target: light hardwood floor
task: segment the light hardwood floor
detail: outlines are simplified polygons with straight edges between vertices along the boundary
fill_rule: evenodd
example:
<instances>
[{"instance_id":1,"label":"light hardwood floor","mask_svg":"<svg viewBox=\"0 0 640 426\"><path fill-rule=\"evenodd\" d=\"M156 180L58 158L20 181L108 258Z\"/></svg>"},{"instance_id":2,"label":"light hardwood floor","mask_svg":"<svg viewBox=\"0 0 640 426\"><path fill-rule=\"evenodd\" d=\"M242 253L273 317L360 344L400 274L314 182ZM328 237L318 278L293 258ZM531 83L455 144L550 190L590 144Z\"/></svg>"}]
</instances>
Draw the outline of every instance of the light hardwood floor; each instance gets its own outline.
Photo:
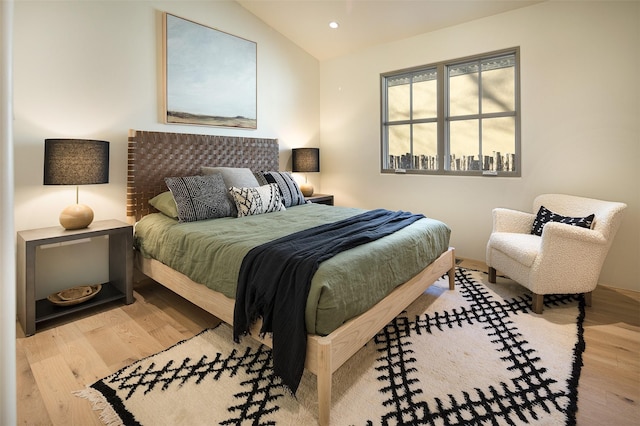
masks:
<instances>
[{"instance_id":1,"label":"light hardwood floor","mask_svg":"<svg viewBox=\"0 0 640 426\"><path fill-rule=\"evenodd\" d=\"M135 284L135 303L127 306L114 304L47 324L33 336L25 338L19 324L17 330L17 382L18 420L20 425L101 425L99 418L91 409L87 401L73 396L72 391L81 389L101 378L143 357L149 356L216 324L216 318L148 279L143 279ZM640 293L599 286L593 294L593 307L588 308L584 325L586 346L579 386L578 425L593 426L608 425L640 425ZM460 266L486 271L484 263L464 259Z\"/></svg>"}]
</instances>

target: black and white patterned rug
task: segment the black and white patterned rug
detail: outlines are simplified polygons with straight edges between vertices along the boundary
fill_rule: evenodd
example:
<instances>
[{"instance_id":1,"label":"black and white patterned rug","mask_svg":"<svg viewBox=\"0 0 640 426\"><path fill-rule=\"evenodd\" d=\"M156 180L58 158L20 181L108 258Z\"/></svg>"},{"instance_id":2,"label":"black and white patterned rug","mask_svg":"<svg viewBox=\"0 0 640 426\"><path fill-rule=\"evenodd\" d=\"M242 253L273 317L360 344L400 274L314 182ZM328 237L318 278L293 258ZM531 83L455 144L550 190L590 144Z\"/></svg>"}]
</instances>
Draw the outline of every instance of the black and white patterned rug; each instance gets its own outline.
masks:
<instances>
[{"instance_id":1,"label":"black and white patterned rug","mask_svg":"<svg viewBox=\"0 0 640 426\"><path fill-rule=\"evenodd\" d=\"M575 424L578 380L582 363L584 305L581 296L546 296L544 314L538 315L531 313L529 292L507 279L499 279L497 284L489 284L484 273L458 268L455 291L449 291L446 280L442 278L334 374L331 421L332 425L519 425L524 424L547 425ZM134 363L76 393L90 400L106 424L147 425L308 425L317 423L316 377L306 371L295 398L281 388L272 373L270 350L245 337L240 344L233 344L231 327L222 324L157 354Z\"/></svg>"}]
</instances>

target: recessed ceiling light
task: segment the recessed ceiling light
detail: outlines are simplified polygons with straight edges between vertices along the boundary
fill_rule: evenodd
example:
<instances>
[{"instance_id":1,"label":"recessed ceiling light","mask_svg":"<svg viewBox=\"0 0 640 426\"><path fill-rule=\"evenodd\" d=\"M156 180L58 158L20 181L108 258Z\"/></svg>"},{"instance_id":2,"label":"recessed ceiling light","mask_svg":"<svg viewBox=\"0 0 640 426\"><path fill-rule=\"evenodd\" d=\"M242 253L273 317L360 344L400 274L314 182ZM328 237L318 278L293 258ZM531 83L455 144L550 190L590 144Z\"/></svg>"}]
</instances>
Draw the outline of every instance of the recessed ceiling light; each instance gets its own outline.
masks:
<instances>
[{"instance_id":1,"label":"recessed ceiling light","mask_svg":"<svg viewBox=\"0 0 640 426\"><path fill-rule=\"evenodd\" d=\"M338 22L334 21L332 21L329 23L329 27L333 29L337 29L339 26Z\"/></svg>"}]
</instances>

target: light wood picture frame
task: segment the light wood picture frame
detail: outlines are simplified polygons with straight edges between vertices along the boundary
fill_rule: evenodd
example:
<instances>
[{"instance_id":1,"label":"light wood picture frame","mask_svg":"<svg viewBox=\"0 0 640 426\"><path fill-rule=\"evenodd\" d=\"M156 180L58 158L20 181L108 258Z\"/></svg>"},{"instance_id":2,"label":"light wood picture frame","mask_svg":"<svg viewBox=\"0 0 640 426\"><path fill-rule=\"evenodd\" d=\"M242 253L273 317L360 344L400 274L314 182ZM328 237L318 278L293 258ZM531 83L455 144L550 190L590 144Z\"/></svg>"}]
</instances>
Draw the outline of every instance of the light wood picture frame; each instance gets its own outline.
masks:
<instances>
[{"instance_id":1,"label":"light wood picture frame","mask_svg":"<svg viewBox=\"0 0 640 426\"><path fill-rule=\"evenodd\" d=\"M168 13L163 13L163 94L165 123L184 124L251 129L257 129L257 47L256 43Z\"/></svg>"}]
</instances>

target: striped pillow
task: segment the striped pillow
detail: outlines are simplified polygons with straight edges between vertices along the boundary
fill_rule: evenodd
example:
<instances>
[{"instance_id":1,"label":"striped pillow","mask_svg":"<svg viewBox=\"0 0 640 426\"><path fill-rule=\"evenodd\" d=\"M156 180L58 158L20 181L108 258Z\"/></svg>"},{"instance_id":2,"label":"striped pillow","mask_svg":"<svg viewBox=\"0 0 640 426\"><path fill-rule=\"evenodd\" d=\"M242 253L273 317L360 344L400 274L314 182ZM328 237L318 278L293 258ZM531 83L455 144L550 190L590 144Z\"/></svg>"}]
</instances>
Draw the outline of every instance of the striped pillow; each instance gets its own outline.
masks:
<instances>
[{"instance_id":1,"label":"striped pillow","mask_svg":"<svg viewBox=\"0 0 640 426\"><path fill-rule=\"evenodd\" d=\"M262 172L254 173L254 175L260 184L263 185L275 183L279 188L283 203L285 207L289 207L307 203L298 185L289 172L265 171L267 172Z\"/></svg>"}]
</instances>

